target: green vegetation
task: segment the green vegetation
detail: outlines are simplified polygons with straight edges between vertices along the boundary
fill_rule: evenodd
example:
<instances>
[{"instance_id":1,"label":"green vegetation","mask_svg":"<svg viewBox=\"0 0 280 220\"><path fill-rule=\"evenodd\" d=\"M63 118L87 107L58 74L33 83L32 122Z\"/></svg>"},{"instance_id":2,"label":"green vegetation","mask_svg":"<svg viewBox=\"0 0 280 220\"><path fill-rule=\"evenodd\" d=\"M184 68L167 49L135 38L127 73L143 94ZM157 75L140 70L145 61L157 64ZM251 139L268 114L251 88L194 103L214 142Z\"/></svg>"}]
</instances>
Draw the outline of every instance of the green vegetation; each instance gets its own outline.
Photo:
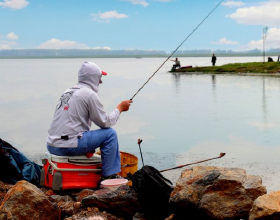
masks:
<instances>
[{"instance_id":1,"label":"green vegetation","mask_svg":"<svg viewBox=\"0 0 280 220\"><path fill-rule=\"evenodd\" d=\"M227 73L261 73L265 74L269 73L271 74L280 73L280 62L268 62L264 63L260 62L255 62L251 63L238 63L228 64L220 66L198 67L189 68L181 70L171 71L172 72L191 72L210 73L222 74Z\"/></svg>"}]
</instances>

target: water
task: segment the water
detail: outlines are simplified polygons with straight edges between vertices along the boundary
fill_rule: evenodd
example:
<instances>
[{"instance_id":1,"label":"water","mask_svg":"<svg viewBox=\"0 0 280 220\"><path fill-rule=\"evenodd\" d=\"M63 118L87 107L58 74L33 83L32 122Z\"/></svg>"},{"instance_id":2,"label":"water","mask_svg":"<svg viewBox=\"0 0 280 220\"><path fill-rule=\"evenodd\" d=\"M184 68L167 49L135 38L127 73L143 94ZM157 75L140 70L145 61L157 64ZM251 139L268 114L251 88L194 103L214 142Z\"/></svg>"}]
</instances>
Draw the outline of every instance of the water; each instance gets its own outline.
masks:
<instances>
[{"instance_id":1,"label":"water","mask_svg":"<svg viewBox=\"0 0 280 220\"><path fill-rule=\"evenodd\" d=\"M278 100L280 93L280 78L255 76L213 75L191 74L174 74L168 73L174 63L168 61L163 67L135 98L130 110L122 114L115 128L119 136L120 150L138 155L140 168L142 164L137 143L138 138L143 139L141 146L145 163L162 169L218 156L220 152L226 152L226 157L205 163L200 165L209 165L244 168L249 174L259 175L263 178L263 182L269 191L280 189L279 157L280 153L279 135L280 129L280 105ZM45 141L57 101L64 91L76 83L78 70L81 64L86 59L1 59L0 63L1 85L0 137L7 141L37 162L46 150ZM137 59L133 58L105 59L89 59L97 64L109 74L103 78L103 83L100 87L99 94L106 110L110 113L120 101L131 98L161 64L166 58L149 58ZM260 62L262 57L232 57L222 58L218 57L217 65L233 62ZM210 65L211 58L196 58L179 58L182 66L192 65L203 66ZM180 174L180 169L163 173L175 182Z\"/></svg>"}]
</instances>

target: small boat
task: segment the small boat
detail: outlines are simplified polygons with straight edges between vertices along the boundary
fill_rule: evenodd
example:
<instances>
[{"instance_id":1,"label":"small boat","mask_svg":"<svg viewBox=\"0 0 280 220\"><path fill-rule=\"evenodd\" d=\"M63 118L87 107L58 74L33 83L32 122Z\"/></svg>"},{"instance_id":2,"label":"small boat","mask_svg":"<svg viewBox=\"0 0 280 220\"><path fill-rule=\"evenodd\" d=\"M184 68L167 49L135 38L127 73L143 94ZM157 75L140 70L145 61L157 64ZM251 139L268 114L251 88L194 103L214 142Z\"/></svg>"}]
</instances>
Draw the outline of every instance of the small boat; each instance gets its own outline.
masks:
<instances>
[{"instance_id":1,"label":"small boat","mask_svg":"<svg viewBox=\"0 0 280 220\"><path fill-rule=\"evenodd\" d=\"M183 66L180 68L175 70L187 69L188 68L192 68L191 64L190 66Z\"/></svg>"},{"instance_id":2,"label":"small boat","mask_svg":"<svg viewBox=\"0 0 280 220\"><path fill-rule=\"evenodd\" d=\"M172 68L171 71L172 72L180 72L180 70L189 69L187 68L192 68L191 64L190 66L183 66L180 68L176 69Z\"/></svg>"}]
</instances>

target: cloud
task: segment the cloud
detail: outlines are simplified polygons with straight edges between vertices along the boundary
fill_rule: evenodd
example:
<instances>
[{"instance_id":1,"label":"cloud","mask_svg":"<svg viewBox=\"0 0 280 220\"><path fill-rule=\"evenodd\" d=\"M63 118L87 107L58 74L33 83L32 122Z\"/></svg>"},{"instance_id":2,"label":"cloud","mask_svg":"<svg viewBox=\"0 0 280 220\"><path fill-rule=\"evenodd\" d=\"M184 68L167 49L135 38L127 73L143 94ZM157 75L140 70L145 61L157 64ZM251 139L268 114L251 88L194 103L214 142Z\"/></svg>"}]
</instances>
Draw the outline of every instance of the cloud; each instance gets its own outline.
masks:
<instances>
[{"instance_id":1,"label":"cloud","mask_svg":"<svg viewBox=\"0 0 280 220\"><path fill-rule=\"evenodd\" d=\"M111 48L106 46L102 47L96 47L92 49L101 50L111 50Z\"/></svg>"},{"instance_id":2,"label":"cloud","mask_svg":"<svg viewBox=\"0 0 280 220\"><path fill-rule=\"evenodd\" d=\"M73 41L64 40L64 41L58 39L52 38L52 39L45 42L41 44L38 48L41 49L89 49L89 47L87 45Z\"/></svg>"},{"instance_id":3,"label":"cloud","mask_svg":"<svg viewBox=\"0 0 280 220\"><path fill-rule=\"evenodd\" d=\"M211 44L226 45L236 45L240 43L236 41L227 40L226 38L222 38L217 42L211 42Z\"/></svg>"},{"instance_id":4,"label":"cloud","mask_svg":"<svg viewBox=\"0 0 280 220\"><path fill-rule=\"evenodd\" d=\"M13 41L14 40L18 40L18 36L12 32L8 34L7 33L6 38L9 40L4 40L3 36L0 33L0 40L1 38L0 45L0 50L11 49L12 49L11 46L17 45L17 42Z\"/></svg>"},{"instance_id":5,"label":"cloud","mask_svg":"<svg viewBox=\"0 0 280 220\"><path fill-rule=\"evenodd\" d=\"M21 9L25 7L29 4L29 2L25 0L4 0L4 2L0 2L0 6L7 8L17 9Z\"/></svg>"},{"instance_id":6,"label":"cloud","mask_svg":"<svg viewBox=\"0 0 280 220\"><path fill-rule=\"evenodd\" d=\"M230 14L225 16L234 20L238 23L243 24L255 25L274 26L280 26L280 1L272 0L273 1L265 2L261 3L255 6L250 7L246 7L237 9L235 13Z\"/></svg>"},{"instance_id":7,"label":"cloud","mask_svg":"<svg viewBox=\"0 0 280 220\"><path fill-rule=\"evenodd\" d=\"M170 2L175 0L156 0L154 1L165 2Z\"/></svg>"},{"instance_id":8,"label":"cloud","mask_svg":"<svg viewBox=\"0 0 280 220\"><path fill-rule=\"evenodd\" d=\"M240 1L225 1L227 2L223 2L222 5L226 7L239 7L244 5L246 4Z\"/></svg>"},{"instance_id":9,"label":"cloud","mask_svg":"<svg viewBox=\"0 0 280 220\"><path fill-rule=\"evenodd\" d=\"M0 50L11 49L9 45L1 44L0 45Z\"/></svg>"},{"instance_id":10,"label":"cloud","mask_svg":"<svg viewBox=\"0 0 280 220\"><path fill-rule=\"evenodd\" d=\"M10 32L12 33L7 34L6 38L10 40L18 40L19 39L18 35L14 34L16 33Z\"/></svg>"},{"instance_id":11,"label":"cloud","mask_svg":"<svg viewBox=\"0 0 280 220\"><path fill-rule=\"evenodd\" d=\"M13 41L1 41L1 44L12 46L17 45L17 42Z\"/></svg>"},{"instance_id":12,"label":"cloud","mask_svg":"<svg viewBox=\"0 0 280 220\"><path fill-rule=\"evenodd\" d=\"M111 18L112 19L119 19L128 18L128 16L124 14L119 14L115 9L114 11L110 11L102 13L100 12L96 14L92 13L91 15L93 16L93 20L96 21L100 21L98 22L102 21L109 22Z\"/></svg>"},{"instance_id":13,"label":"cloud","mask_svg":"<svg viewBox=\"0 0 280 220\"><path fill-rule=\"evenodd\" d=\"M280 42L280 28L270 28L267 33L267 37L265 42L266 48L266 49L275 48L279 48ZM242 49L248 50L255 49L261 49L262 51L263 45L263 40L261 36L261 39L257 40L253 40L248 43L247 45L243 46L242 45Z\"/></svg>"},{"instance_id":14,"label":"cloud","mask_svg":"<svg viewBox=\"0 0 280 220\"><path fill-rule=\"evenodd\" d=\"M145 0L125 0L123 1L128 1L132 3L133 4L137 4L141 5L145 7L149 5Z\"/></svg>"}]
</instances>

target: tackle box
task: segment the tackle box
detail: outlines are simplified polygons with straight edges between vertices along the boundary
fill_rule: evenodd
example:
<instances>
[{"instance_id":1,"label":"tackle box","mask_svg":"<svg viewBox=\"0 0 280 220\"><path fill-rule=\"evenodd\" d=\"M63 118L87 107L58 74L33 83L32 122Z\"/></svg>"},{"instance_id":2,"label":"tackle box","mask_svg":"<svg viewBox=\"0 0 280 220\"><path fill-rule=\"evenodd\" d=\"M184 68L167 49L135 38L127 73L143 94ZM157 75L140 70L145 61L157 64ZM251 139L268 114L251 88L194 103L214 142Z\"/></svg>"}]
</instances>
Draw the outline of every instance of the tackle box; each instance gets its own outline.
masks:
<instances>
[{"instance_id":1,"label":"tackle box","mask_svg":"<svg viewBox=\"0 0 280 220\"><path fill-rule=\"evenodd\" d=\"M101 164L101 156L97 154L93 154L93 156L89 158L85 155L81 156L61 156L53 155L47 152L42 159L43 167L41 170L40 185L50 188L57 191L75 189L94 188L98 188L98 182L100 181L102 165Z\"/></svg>"}]
</instances>

